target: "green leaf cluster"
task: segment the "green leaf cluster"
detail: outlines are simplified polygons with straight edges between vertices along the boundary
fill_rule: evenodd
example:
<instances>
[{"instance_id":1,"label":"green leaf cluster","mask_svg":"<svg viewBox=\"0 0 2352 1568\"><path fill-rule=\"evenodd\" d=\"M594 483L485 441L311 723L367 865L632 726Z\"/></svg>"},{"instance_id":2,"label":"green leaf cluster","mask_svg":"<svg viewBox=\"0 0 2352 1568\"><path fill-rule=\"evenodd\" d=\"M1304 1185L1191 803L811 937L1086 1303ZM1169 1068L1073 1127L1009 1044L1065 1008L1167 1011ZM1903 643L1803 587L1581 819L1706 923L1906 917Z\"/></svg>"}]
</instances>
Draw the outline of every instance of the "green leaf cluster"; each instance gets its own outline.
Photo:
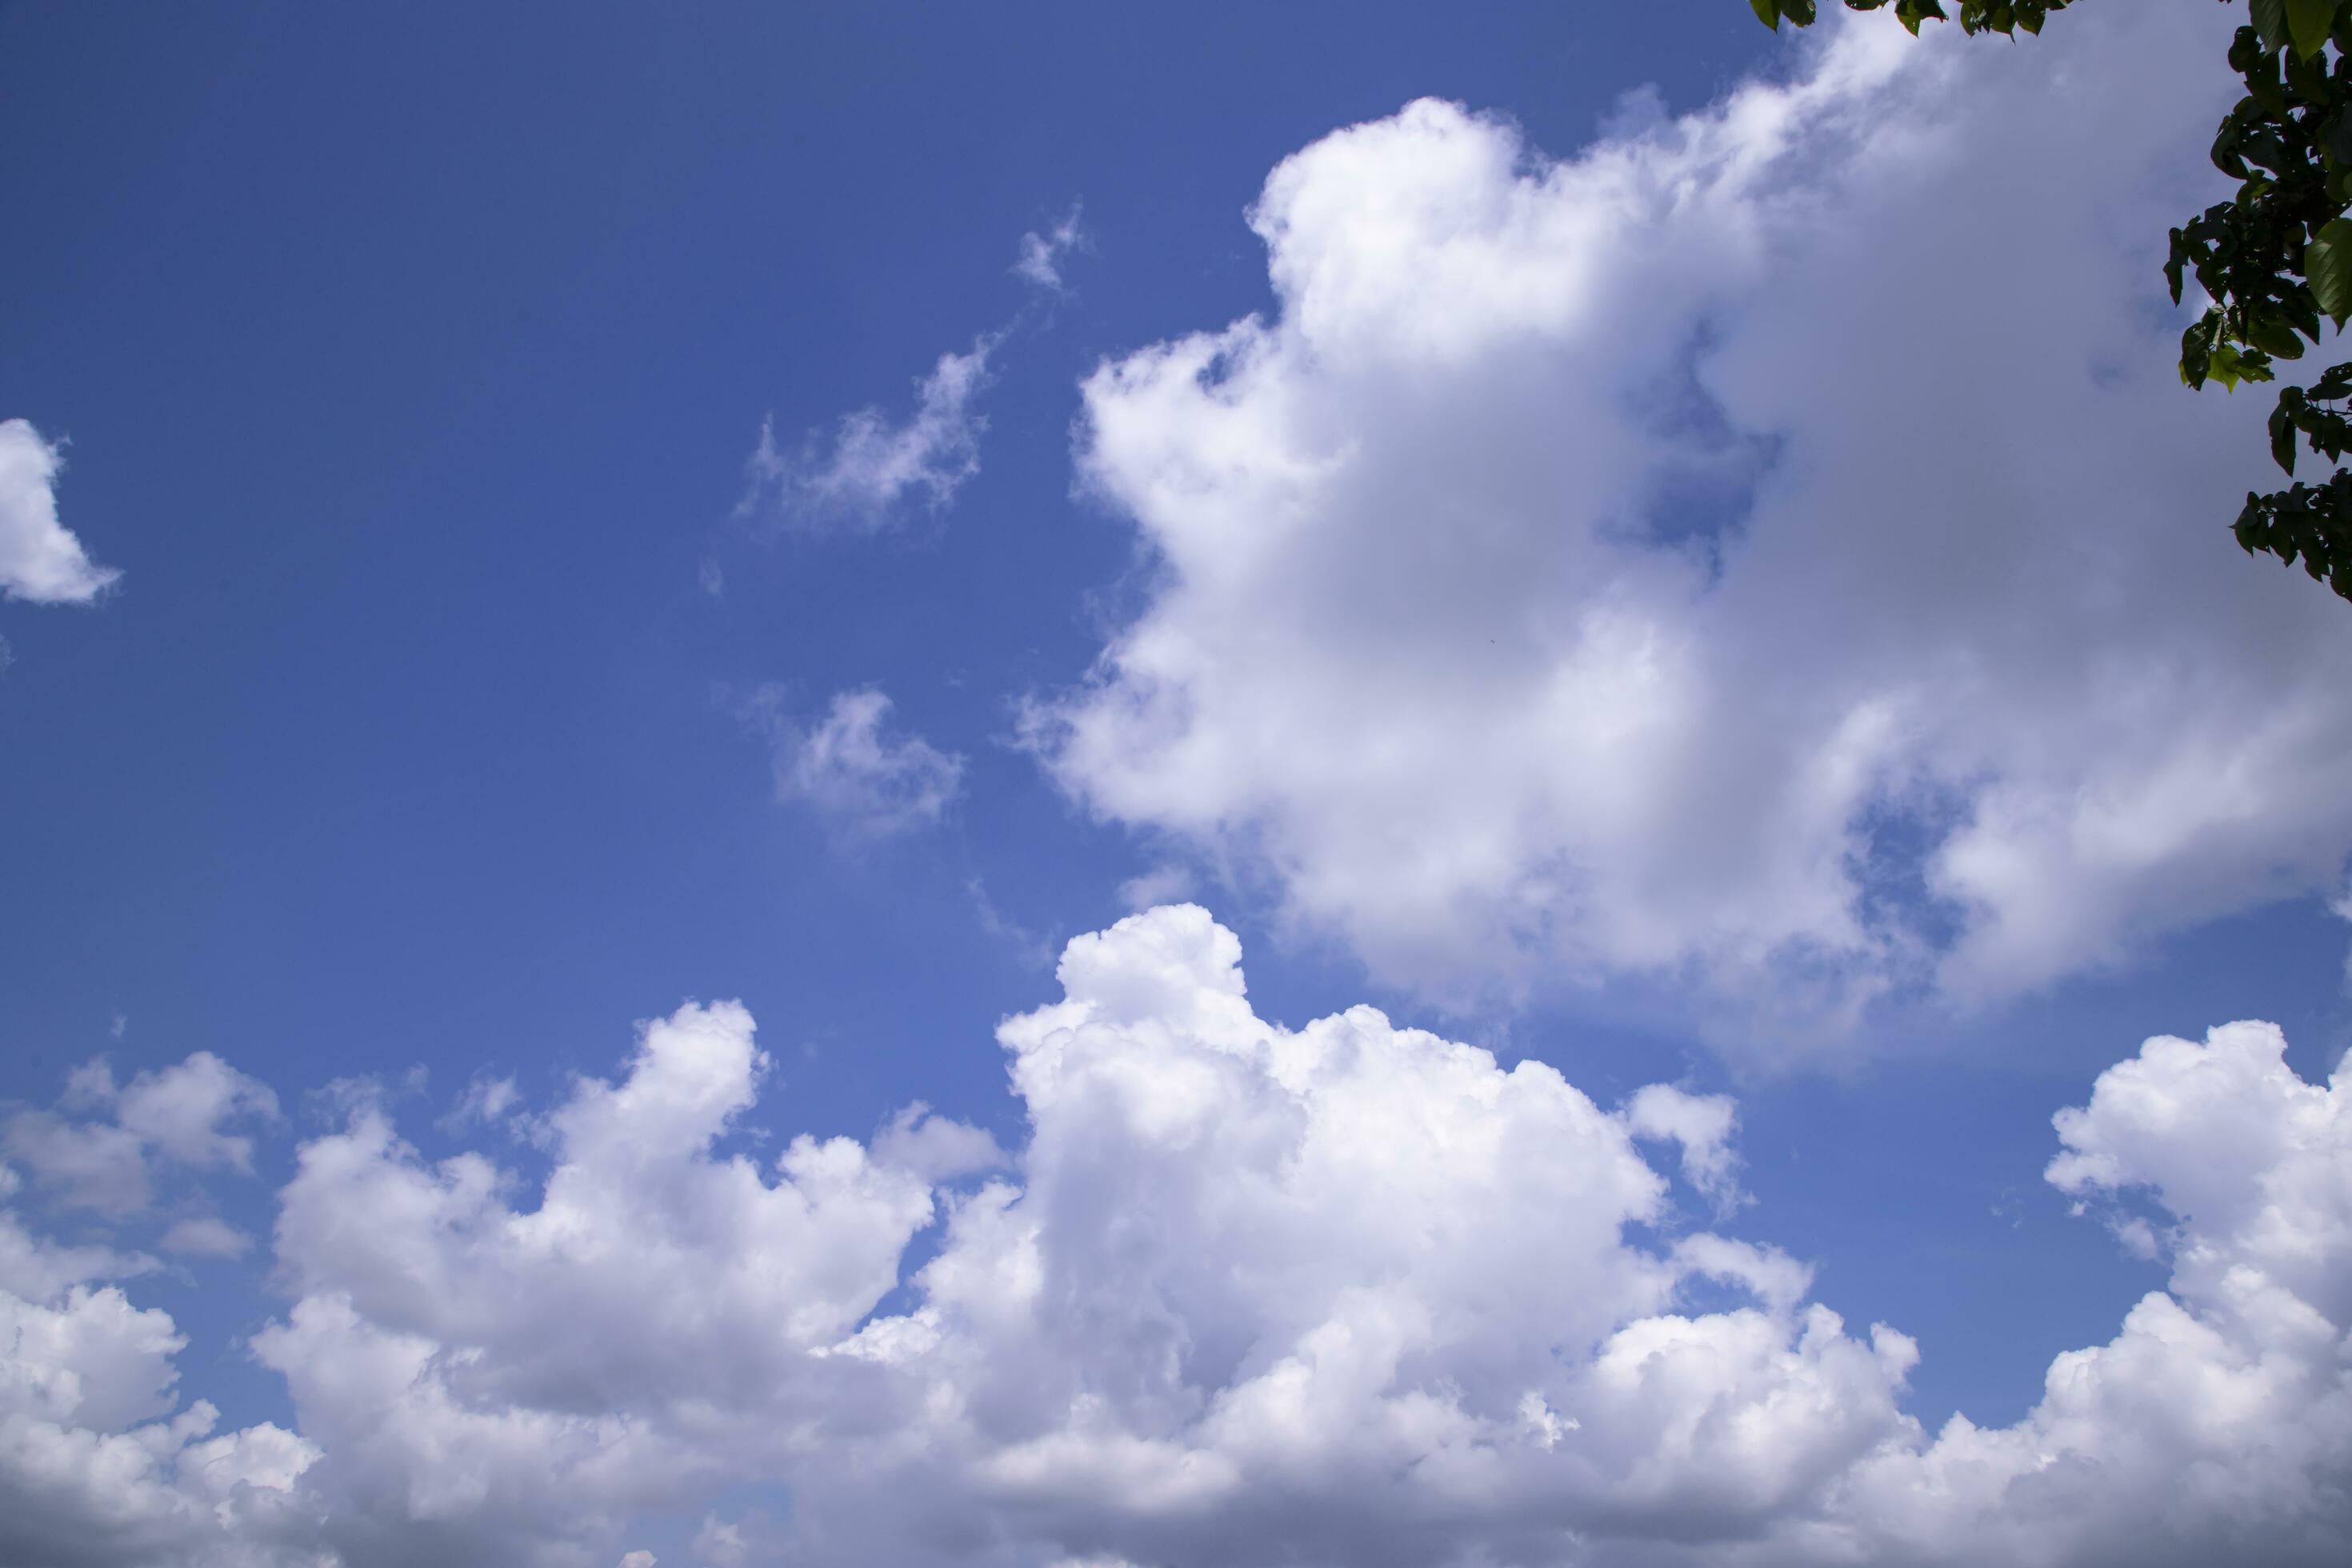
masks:
<instances>
[{"instance_id":1,"label":"green leaf cluster","mask_svg":"<svg viewBox=\"0 0 2352 1568\"><path fill-rule=\"evenodd\" d=\"M2323 320L2342 332L2352 314L2352 0L2248 0L2249 25L2238 28L2227 56L2246 90L2218 130L2210 155L2216 167L2239 184L2235 194L2172 230L2164 276L2177 305L2192 273L2210 306L2182 337L2179 370L2191 388L2277 381L2279 363L2294 361L2321 341ZM2289 476L2306 449L2339 466L2325 482L2250 494L2232 531L2247 552L2276 555L2352 600L2352 477L2340 465L2352 436L2344 405L2352 399L2352 366L2338 366L2308 385L2283 387L2270 422L2271 455ZM1959 22L1966 32L2039 33L2048 15L2071 0L1958 0ZM1853 11L1893 9L1915 36L1922 20L1951 20L1939 0L1843 0ZM1750 0L1766 25L1811 25L1818 10L1812 0Z\"/></svg>"},{"instance_id":2,"label":"green leaf cluster","mask_svg":"<svg viewBox=\"0 0 2352 1568\"><path fill-rule=\"evenodd\" d=\"M2038 35L2048 15L2065 8L2073 0L1956 0L1960 26L1966 33L1992 32L2012 36L2018 30ZM1849 9L1872 12L1892 6L1898 19L1916 37L1923 21L1952 19L1938 0L1844 0ZM1750 0L1752 8L1766 26L1776 27L1783 18L1799 26L1810 26L1817 17L1816 0Z\"/></svg>"}]
</instances>

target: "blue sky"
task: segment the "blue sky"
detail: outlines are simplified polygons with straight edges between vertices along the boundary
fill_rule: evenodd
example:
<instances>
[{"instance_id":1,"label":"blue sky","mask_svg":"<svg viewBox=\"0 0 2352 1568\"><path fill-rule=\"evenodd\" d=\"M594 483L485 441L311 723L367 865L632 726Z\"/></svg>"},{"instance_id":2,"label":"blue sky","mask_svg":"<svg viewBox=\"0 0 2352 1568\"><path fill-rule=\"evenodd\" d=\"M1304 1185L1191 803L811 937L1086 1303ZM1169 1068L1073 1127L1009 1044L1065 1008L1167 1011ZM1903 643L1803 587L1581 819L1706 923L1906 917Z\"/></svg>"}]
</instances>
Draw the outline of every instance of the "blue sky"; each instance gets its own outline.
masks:
<instances>
[{"instance_id":1,"label":"blue sky","mask_svg":"<svg viewBox=\"0 0 2352 1568\"><path fill-rule=\"evenodd\" d=\"M427 1160L476 1149L511 1173L516 1209L578 1151L556 1111L687 1000L741 999L773 1067L716 1146L771 1162L800 1132L868 1142L908 1101L988 1133L1043 1195L1055 1112L1010 1095L996 1024L1055 1000L1054 953L1140 906L1135 878L1204 904L1239 940L1256 1016L1294 1028L1355 1005L1561 1072L1606 1112L1649 1082L1738 1101L1734 1198L1648 1137L1668 1205L1627 1221L1636 1251L1700 1230L1801 1259L1853 1333L1885 1321L1919 1343L1900 1405L1933 1434L1956 1409L1990 1428L2030 1418L2053 1355L2104 1342L2180 1255L2135 1257L2100 1221L2149 1213L2156 1174L2054 1189L2053 1118L2149 1037L2268 1019L2308 1085L2345 1052L2346 714L2297 687L2250 719L2241 691L2344 652L2352 618L2229 544L2216 501L2254 481L2248 409L2169 390L2147 217L2206 200L2195 143L2227 89L2208 5L2097 38L2197 107L2144 153L2133 121L2014 185L1905 141L1904 104L1936 134L2107 67L2059 33L1990 61L1938 38L1907 66L1854 26L1806 47L1765 33L1736 0L1666 6L789 8L0 6L0 413L53 452L58 520L118 580L78 605L2 600L0 1101L41 1118L95 1056L123 1083L209 1052L276 1095L244 1157L146 1145L162 1195L135 1211L83 1205L18 1135L19 1212L51 1242L153 1252L171 1222L215 1213L255 1245L131 1273L121 1289L184 1333L178 1394L318 1443L315 1538L271 1515L234 1550L320 1540L353 1563L530 1550L551 1561L758 1561L1156 1562L1218 1541L1088 1514L1023 1530L974 1501L983 1549L791 1534L813 1473L705 1474L591 1526L400 1513L319 1394L253 1340L340 1288L289 1220L298 1153L379 1103ZM1934 251L1948 213L2034 246L2063 228L2052 291L2109 312L2049 349L2051 384L2105 376L2127 389L1978 448L1966 499L1933 459L1839 478L1838 399L1922 400L1921 439L1944 442L1999 310L1934 283L1913 315L1870 313L1906 224ZM940 483L827 510L806 490L859 409L900 431L940 360L987 346ZM1980 627L1822 720L1907 610L1872 565ZM1719 107L1755 79L1791 95L1807 136L1747 186L1709 143L1764 133ZM1614 720L1556 732L1473 632L1490 627ZM2116 579L2145 615L2100 600L2105 538L2155 505L2158 565ZM1628 646L1543 624L1558 584L1648 622ZM1790 539L1832 513L1870 531L1835 585ZM2039 468L2062 433L2091 474L2146 442L2145 491ZM878 1313L917 1312L937 1228L910 1237ZM467 1086L510 1078L523 1121L453 1119ZM1015 271L1023 243L1074 218L1050 284ZM1224 333L1208 370L1144 385L1192 333ZM1804 792L1852 752L1873 781L1817 811ZM1557 262L1601 304L1573 321L1530 272ZM1351 1549L1311 1521L1276 1531L1301 1562ZM1458 780L1421 763L1523 723ZM1887 195L1881 164L1909 157L1937 210ZM840 694L886 693L879 720L825 731ZM2122 514L2051 534L2082 485ZM1685 1280L1694 1313L1769 1289ZM745 497L764 421L785 477ZM971 1162L935 1173L941 1209L983 1179ZM1854 335L1807 333L1851 287ZM1802 1545L1769 1510L1726 1531ZM1654 758L1638 737L1704 686ZM1622 771L1633 803L1559 784ZM2067 179L2115 195L2076 224ZM1728 552L1681 586L1691 538ZM87 1094L55 1116L131 1117ZM2220 776L2245 810L2190 798Z\"/></svg>"}]
</instances>

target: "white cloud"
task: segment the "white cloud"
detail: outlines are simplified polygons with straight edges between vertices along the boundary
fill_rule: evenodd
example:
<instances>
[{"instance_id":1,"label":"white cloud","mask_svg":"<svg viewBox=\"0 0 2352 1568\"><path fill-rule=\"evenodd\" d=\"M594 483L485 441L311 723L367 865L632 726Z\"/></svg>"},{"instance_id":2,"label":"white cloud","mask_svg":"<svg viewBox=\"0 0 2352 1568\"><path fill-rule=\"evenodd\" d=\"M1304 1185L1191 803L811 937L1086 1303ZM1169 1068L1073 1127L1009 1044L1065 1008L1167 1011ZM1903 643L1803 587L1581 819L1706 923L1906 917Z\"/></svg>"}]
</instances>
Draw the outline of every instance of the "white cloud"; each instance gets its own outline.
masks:
<instances>
[{"instance_id":1,"label":"white cloud","mask_svg":"<svg viewBox=\"0 0 2352 1568\"><path fill-rule=\"evenodd\" d=\"M1025 280L1049 292L1059 293L1065 286L1063 268L1072 251L1090 247L1089 238L1082 224L1082 204L1074 204L1068 213L1044 235L1034 231L1024 233L1013 271Z\"/></svg>"},{"instance_id":2,"label":"white cloud","mask_svg":"<svg viewBox=\"0 0 2352 1568\"><path fill-rule=\"evenodd\" d=\"M1958 1416L1927 1449L1888 1453L1857 1468L1849 1484L1851 1519L1816 1540L1837 1540L1851 1560L1937 1561L1965 1538L1988 1560L2035 1563L2106 1562L2114 1552L2154 1562L2324 1563L2339 1554L2352 1510L2343 1482L2352 1465L2352 1379L2342 1350L2352 1318L2352 1077L2341 1068L2326 1087L2304 1083L2284 1062L2284 1039L2272 1025L2242 1022L2212 1030L2203 1044L2162 1037L2101 1077L2088 1105L2057 1116L2063 1150L2048 1173L2061 1191L2110 1196L2131 1191L2151 1198L2169 1214L2170 1288L2138 1301L2109 1344L2063 1354L2051 1364L2044 1398L2018 1426L1988 1432Z\"/></svg>"},{"instance_id":3,"label":"white cloud","mask_svg":"<svg viewBox=\"0 0 2352 1568\"><path fill-rule=\"evenodd\" d=\"M61 1248L29 1235L13 1212L0 1208L0 1561L30 1568L100 1563L184 1563L221 1567L302 1562L303 1553L279 1550L309 1528L297 1484L317 1454L303 1439L269 1423L215 1435L219 1414L205 1400L179 1406L173 1358L186 1343L166 1312L133 1305L118 1286L93 1282L146 1271L150 1260L96 1248Z\"/></svg>"},{"instance_id":4,"label":"white cloud","mask_svg":"<svg viewBox=\"0 0 2352 1568\"><path fill-rule=\"evenodd\" d=\"M902 518L904 502L914 499L933 511L943 510L979 468L979 442L987 422L972 405L990 382L989 363L1003 334L983 333L968 353L942 354L932 372L919 384L915 410L897 422L874 406L845 416L830 433L812 432L793 450L779 447L772 421L763 422L759 443L746 464L747 488L737 514L803 530L844 528L874 532ZM715 593L713 574L706 567L703 585Z\"/></svg>"},{"instance_id":5,"label":"white cloud","mask_svg":"<svg viewBox=\"0 0 2352 1568\"><path fill-rule=\"evenodd\" d=\"M320 1483L335 1506L346 1551L384 1561L566 1563L611 1538L637 1510L704 1491L727 1474L780 1472L833 1414L855 1425L870 1371L809 1354L853 1329L894 1284L900 1250L933 1214L929 1184L910 1172L877 1165L855 1142L794 1139L770 1170L717 1147L751 1102L768 1066L740 1005L690 1006L649 1026L620 1082L583 1081L547 1121L554 1163L533 1207L509 1207L513 1183L479 1154L427 1163L399 1139L380 1110L362 1107L344 1130L305 1145L278 1221L278 1262L299 1295L291 1310L254 1342L261 1360L285 1373L305 1431L329 1450Z\"/></svg>"},{"instance_id":6,"label":"white cloud","mask_svg":"<svg viewBox=\"0 0 2352 1568\"><path fill-rule=\"evenodd\" d=\"M193 1167L221 1167L249 1174L252 1149L250 1137L225 1130L232 1124L273 1119L278 1114L276 1097L265 1085L238 1072L213 1053L199 1051L174 1067L139 1074L112 1099L116 1123L170 1159Z\"/></svg>"},{"instance_id":7,"label":"white cloud","mask_svg":"<svg viewBox=\"0 0 2352 1568\"><path fill-rule=\"evenodd\" d=\"M503 1121L520 1105L520 1094L514 1076L494 1076L486 1072L477 1072L443 1121L443 1125L453 1130L472 1122L496 1123Z\"/></svg>"},{"instance_id":8,"label":"white cloud","mask_svg":"<svg viewBox=\"0 0 2352 1568\"><path fill-rule=\"evenodd\" d=\"M1375 973L1452 1002L1540 983L1611 984L1696 1002L1722 1037L1820 1038L1848 1027L1880 998L1994 999L2124 955L2150 935L2335 881L2352 837L2352 616L2303 576L2239 552L2225 524L2266 468L2258 397L2189 396L2171 370L2179 327L2157 276L2165 227L2211 197L2202 143L2234 89L2219 63L2232 16L2214 5L2086 7L2029 45L1906 37L1884 16L1824 27L1785 85L1747 84L1721 104L1549 161L1506 122L1433 101L1327 137L1275 169L1250 216L1267 246L1276 310L1109 362L1086 382L1085 482L1134 521L1160 567L1150 595L1080 688L1034 706L1027 731L1062 784L1092 812L1192 846L1245 888L1272 885L1287 918L1349 939Z\"/></svg>"},{"instance_id":9,"label":"white cloud","mask_svg":"<svg viewBox=\"0 0 2352 1568\"><path fill-rule=\"evenodd\" d=\"M741 718L769 740L778 799L806 805L847 833L863 837L885 837L938 823L961 793L964 758L938 750L919 736L890 731L891 700L877 688L858 688L835 694L824 717L810 725L790 715L781 689L768 686L738 706Z\"/></svg>"},{"instance_id":10,"label":"white cloud","mask_svg":"<svg viewBox=\"0 0 2352 1568\"><path fill-rule=\"evenodd\" d=\"M1622 1114L1629 1129L1637 1138L1675 1141L1681 1148L1681 1166L1685 1179L1722 1214L1736 1208L1747 1200L1738 1182L1738 1159L1732 1142L1738 1125L1736 1102L1728 1096L1695 1096L1671 1085L1653 1084L1642 1089L1627 1100Z\"/></svg>"},{"instance_id":11,"label":"white cloud","mask_svg":"<svg viewBox=\"0 0 2352 1568\"><path fill-rule=\"evenodd\" d=\"M0 1125L0 1146L66 1202L114 1214L136 1213L151 1203L151 1167L160 1160L195 1169L225 1169L250 1174L252 1141L236 1128L276 1119L278 1108L272 1091L209 1052L196 1052L177 1065L142 1073L119 1089L104 1057L74 1069L61 1104L70 1110L96 1112L107 1120L77 1120L50 1111L19 1110Z\"/></svg>"},{"instance_id":12,"label":"white cloud","mask_svg":"<svg viewBox=\"0 0 2352 1568\"><path fill-rule=\"evenodd\" d=\"M869 1323L837 1351L894 1369L902 1384L900 1427L875 1446L828 1446L796 1516L814 1556L892 1496L903 1534L877 1541L871 1522L848 1555L882 1562L932 1561L920 1543L961 1514L1029 1522L1042 1554L1168 1561L1525 1562L1564 1552L1571 1528L1661 1539L1711 1516L1737 1534L1810 1501L1843 1468L1906 1429L1894 1401L1911 1351L1896 1334L1853 1338L1826 1310L1802 1305L1804 1269L1770 1249L1709 1236L1654 1250L1631 1234L1669 1217L1665 1189L1625 1127L1540 1062L1514 1067L1358 1008L1291 1033L1255 1017L1244 996L1234 939L1195 908L1157 910L1069 944L1060 970L1067 998L1001 1027L1031 1128L1018 1178L959 1201L909 1312ZM1749 1303L1726 1313L1677 1312L1682 1286L1702 1274L1743 1287Z\"/></svg>"},{"instance_id":13,"label":"white cloud","mask_svg":"<svg viewBox=\"0 0 2352 1568\"><path fill-rule=\"evenodd\" d=\"M1189 868L1162 862L1122 882L1116 891L1119 904L1133 913L1167 903L1189 900L1196 889L1196 879Z\"/></svg>"},{"instance_id":14,"label":"white cloud","mask_svg":"<svg viewBox=\"0 0 2352 1568\"><path fill-rule=\"evenodd\" d=\"M992 1135L982 1129L933 1114L926 1102L914 1101L894 1115L871 1142L871 1156L877 1165L911 1172L929 1184L1005 1168L1010 1163Z\"/></svg>"},{"instance_id":15,"label":"white cloud","mask_svg":"<svg viewBox=\"0 0 2352 1568\"><path fill-rule=\"evenodd\" d=\"M158 1244L164 1251L196 1257L241 1258L252 1247L252 1237L215 1216L194 1216L174 1222L164 1233Z\"/></svg>"},{"instance_id":16,"label":"white cloud","mask_svg":"<svg viewBox=\"0 0 2352 1568\"><path fill-rule=\"evenodd\" d=\"M145 1207L152 1198L144 1151L136 1136L118 1127L70 1121L46 1111L22 1110L13 1113L0 1129L0 1146L66 1202L110 1213L130 1213Z\"/></svg>"},{"instance_id":17,"label":"white cloud","mask_svg":"<svg viewBox=\"0 0 2352 1568\"><path fill-rule=\"evenodd\" d=\"M714 1513L707 1515L691 1546L697 1560L721 1568L740 1568L751 1561L751 1545L748 1540L745 1521L726 1521Z\"/></svg>"},{"instance_id":18,"label":"white cloud","mask_svg":"<svg viewBox=\"0 0 2352 1568\"><path fill-rule=\"evenodd\" d=\"M288 1381L300 1425L207 1438L208 1408L172 1416L175 1328L59 1259L35 1291L8 1278L0 1432L40 1435L0 1454L0 1542L9 1561L63 1561L57 1540L96 1542L79 1561L348 1563L610 1563L640 1517L701 1519L697 1558L968 1568L1186 1562L1795 1568L1800 1564L2331 1563L2352 1520L2352 1079L2302 1083L2270 1026L2229 1025L2202 1043L2154 1039L2059 1119L2058 1189L2100 1204L2146 1203L2173 1273L2105 1344L2059 1356L2042 1402L2014 1426L1924 1432L1901 1406L1917 1347L1892 1327L1853 1328L1811 1298L1811 1270L1769 1246L1677 1224L1635 1125L1720 1151L1730 1135L1709 1100L1641 1093L1612 1116L1540 1062L1513 1066L1359 1007L1292 1032L1254 1014L1232 936L1195 908L1166 908L1068 945L1061 999L1001 1026L1029 1137L997 1181L935 1192L990 1156L979 1133L904 1113L873 1144L798 1138L766 1169L737 1150L767 1068L740 1005L689 1006L648 1026L621 1078L579 1081L547 1120L550 1170L529 1180L472 1152L428 1163L372 1103L302 1149L277 1224L277 1268L296 1299L253 1346ZM777 1520L710 1511L748 1487L788 1500ZM246 1479L225 1512L193 1506L225 1474ZM936 1248L909 1249L943 1215Z\"/></svg>"},{"instance_id":19,"label":"white cloud","mask_svg":"<svg viewBox=\"0 0 2352 1568\"><path fill-rule=\"evenodd\" d=\"M55 496L55 481L62 464L59 447L45 441L27 420L14 418L0 421L0 596L45 604L89 604L120 577L119 572L94 564L75 535L60 525Z\"/></svg>"}]
</instances>

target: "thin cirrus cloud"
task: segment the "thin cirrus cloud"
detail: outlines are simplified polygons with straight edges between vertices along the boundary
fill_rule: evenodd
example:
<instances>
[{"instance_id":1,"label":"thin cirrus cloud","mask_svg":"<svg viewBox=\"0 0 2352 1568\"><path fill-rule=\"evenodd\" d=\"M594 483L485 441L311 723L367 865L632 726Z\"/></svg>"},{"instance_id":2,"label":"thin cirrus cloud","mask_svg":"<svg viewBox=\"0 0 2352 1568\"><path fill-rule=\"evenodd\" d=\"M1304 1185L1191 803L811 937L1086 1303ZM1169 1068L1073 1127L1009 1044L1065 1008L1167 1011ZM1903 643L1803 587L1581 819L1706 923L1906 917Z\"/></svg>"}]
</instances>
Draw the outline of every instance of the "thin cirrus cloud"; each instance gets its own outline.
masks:
<instances>
[{"instance_id":1,"label":"thin cirrus cloud","mask_svg":"<svg viewBox=\"0 0 2352 1568\"><path fill-rule=\"evenodd\" d=\"M2162 933L2336 884L2352 837L2352 621L2324 590L2239 552L2225 525L2265 463L2254 400L2189 396L2170 368L2179 326L2158 276L2165 227L2212 196L2201 142L2228 100L2228 12L2211 5L2099 6L2014 49L1854 20L1799 50L1790 74L1679 118L1633 116L1572 158L1542 156L1508 122L1435 100L1328 136L1275 169L1249 216L1267 249L1273 310L1107 362L1085 383L1084 484L1132 522L1160 570L1082 683L1028 707L1026 738L1073 800L1275 895L1284 919L1347 939L1381 979L1455 1004L1565 983L1685 998L1718 1039L1780 1050L1844 1037L1888 1006L1988 1004L2123 958Z\"/></svg>"},{"instance_id":2,"label":"thin cirrus cloud","mask_svg":"<svg viewBox=\"0 0 2352 1568\"><path fill-rule=\"evenodd\" d=\"M745 464L746 489L735 510L739 519L799 532L878 532L896 526L916 510L936 513L948 510L963 486L979 474L981 442L988 426L978 402L994 381L993 360L1024 319L1025 310L1000 327L976 336L968 351L945 353L916 386L912 410L898 418L875 405L854 410L828 427L809 431L796 444L780 441L772 418L763 420L758 443ZM1024 234L1013 271L1042 293L1057 295L1065 291L1064 268L1071 252L1088 243L1076 205L1049 230ZM718 589L706 565L706 589Z\"/></svg>"},{"instance_id":3,"label":"thin cirrus cloud","mask_svg":"<svg viewBox=\"0 0 2352 1568\"><path fill-rule=\"evenodd\" d=\"M0 596L39 604L90 604L120 578L120 572L93 563L79 540L61 524L56 498L56 480L63 465L60 446L45 441L35 426L24 418L0 420Z\"/></svg>"},{"instance_id":4,"label":"thin cirrus cloud","mask_svg":"<svg viewBox=\"0 0 2352 1568\"><path fill-rule=\"evenodd\" d=\"M1732 1133L1729 1110L1645 1090L1612 1111L1538 1061L1513 1066L1360 1007L1289 1031L1248 1003L1236 940L1195 907L1153 910L1068 944L1056 998L999 1026L1026 1137L1010 1155L983 1131L908 1109L869 1142L797 1136L768 1156L751 1131L769 1064L740 1005L690 1005L646 1026L618 1077L579 1080L543 1117L544 1176L523 1178L478 1152L428 1161L373 1100L302 1145L278 1202L274 1265L290 1302L251 1342L289 1393L296 1424L220 1431L209 1405L177 1402L172 1320L126 1297L120 1260L38 1240L0 1207L0 1554L12 1562L584 1564L644 1551L642 1520L695 1520L707 1561L855 1562L899 1568L1192 1563L1734 1568L1858 1563L2335 1563L2351 1520L2352 1375L2337 1349L2352 1319L2352 1084L2303 1082L2267 1024L2149 1041L2058 1118L2050 1183L2089 1205L2140 1205L2171 1279L2132 1307L2111 1340L2056 1358L2042 1399L2012 1426L1923 1428L1902 1407L1918 1348L1893 1325L1852 1326L1820 1300L1801 1259L1700 1227L1642 1141L1677 1143L1697 1202Z\"/></svg>"}]
</instances>

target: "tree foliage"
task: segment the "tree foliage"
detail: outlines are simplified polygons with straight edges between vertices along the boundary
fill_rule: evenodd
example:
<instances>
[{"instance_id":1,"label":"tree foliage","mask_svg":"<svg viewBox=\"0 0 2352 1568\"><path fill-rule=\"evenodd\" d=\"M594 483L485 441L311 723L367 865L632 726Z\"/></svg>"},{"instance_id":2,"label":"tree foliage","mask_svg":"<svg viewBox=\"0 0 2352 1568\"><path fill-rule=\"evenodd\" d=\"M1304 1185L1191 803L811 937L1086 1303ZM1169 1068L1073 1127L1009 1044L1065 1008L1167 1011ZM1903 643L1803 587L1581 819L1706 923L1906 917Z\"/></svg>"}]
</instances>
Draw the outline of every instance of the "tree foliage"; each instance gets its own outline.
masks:
<instances>
[{"instance_id":1,"label":"tree foliage","mask_svg":"<svg viewBox=\"0 0 2352 1568\"><path fill-rule=\"evenodd\" d=\"M2172 230L2165 276L2177 304L2191 274L2210 304L2183 335L2179 370L2189 388L2276 381L2279 363L2300 360L2330 322L2340 334L2352 312L2352 0L2247 0L2249 23L2238 28L2226 58L2243 80L2245 94L2221 122L2210 151L2214 165L2240 184L2234 194ZM2341 464L2352 437L2352 364L2337 364L2307 384L2283 386L2269 423L2271 456L2291 479L2305 450L2337 466L2325 479L2249 495L2233 528L2243 549L2277 555L2352 600L2352 475ZM2074 0L1954 0L1963 31L2039 34L2049 16ZM1843 0L1856 12L1889 9L1916 37L1923 21L1952 19L1941 0ZM1812 24L1817 0L1749 0L1767 26Z\"/></svg>"}]
</instances>

